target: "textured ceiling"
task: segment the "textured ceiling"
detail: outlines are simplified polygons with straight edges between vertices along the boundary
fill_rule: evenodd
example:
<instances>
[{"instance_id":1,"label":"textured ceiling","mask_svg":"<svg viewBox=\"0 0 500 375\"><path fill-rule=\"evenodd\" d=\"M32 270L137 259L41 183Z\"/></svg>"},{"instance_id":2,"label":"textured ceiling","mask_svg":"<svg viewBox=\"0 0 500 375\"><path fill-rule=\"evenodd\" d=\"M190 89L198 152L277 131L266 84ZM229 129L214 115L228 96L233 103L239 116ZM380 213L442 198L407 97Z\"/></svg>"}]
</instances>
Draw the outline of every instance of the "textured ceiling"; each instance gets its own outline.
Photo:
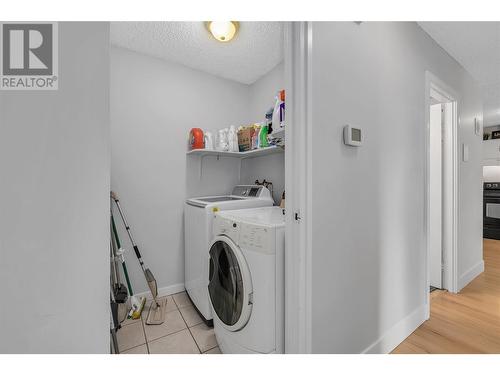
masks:
<instances>
[{"instance_id":1,"label":"textured ceiling","mask_svg":"<svg viewBox=\"0 0 500 375\"><path fill-rule=\"evenodd\" d=\"M283 58L283 24L279 22L241 22L238 33L232 41L225 43L218 42L209 34L203 22L111 22L111 43L132 50L156 57L182 64L186 66L225 78L247 84L251 84L275 67Z\"/></svg>"},{"instance_id":2,"label":"textured ceiling","mask_svg":"<svg viewBox=\"0 0 500 375\"><path fill-rule=\"evenodd\" d=\"M473 76L480 86L482 95L484 110L484 126L500 124L500 22L419 22L420 26Z\"/></svg>"}]
</instances>

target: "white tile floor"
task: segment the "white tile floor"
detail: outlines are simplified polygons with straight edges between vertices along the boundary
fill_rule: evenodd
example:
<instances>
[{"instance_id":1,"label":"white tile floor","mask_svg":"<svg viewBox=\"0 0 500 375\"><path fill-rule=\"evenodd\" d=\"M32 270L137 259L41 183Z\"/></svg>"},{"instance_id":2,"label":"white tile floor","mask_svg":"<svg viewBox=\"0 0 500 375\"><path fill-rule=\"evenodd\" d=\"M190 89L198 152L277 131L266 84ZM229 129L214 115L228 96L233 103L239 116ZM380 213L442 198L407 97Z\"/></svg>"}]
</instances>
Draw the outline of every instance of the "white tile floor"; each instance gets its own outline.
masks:
<instances>
[{"instance_id":1,"label":"white tile floor","mask_svg":"<svg viewBox=\"0 0 500 375\"><path fill-rule=\"evenodd\" d=\"M145 325L149 306L147 302L140 320L126 320L121 324L122 328L118 330L117 337L121 355L122 354L220 354L215 337L213 329L206 326L192 304L185 292L161 298L167 298L165 322L161 325ZM124 306L120 311L120 317L126 314Z\"/></svg>"}]
</instances>

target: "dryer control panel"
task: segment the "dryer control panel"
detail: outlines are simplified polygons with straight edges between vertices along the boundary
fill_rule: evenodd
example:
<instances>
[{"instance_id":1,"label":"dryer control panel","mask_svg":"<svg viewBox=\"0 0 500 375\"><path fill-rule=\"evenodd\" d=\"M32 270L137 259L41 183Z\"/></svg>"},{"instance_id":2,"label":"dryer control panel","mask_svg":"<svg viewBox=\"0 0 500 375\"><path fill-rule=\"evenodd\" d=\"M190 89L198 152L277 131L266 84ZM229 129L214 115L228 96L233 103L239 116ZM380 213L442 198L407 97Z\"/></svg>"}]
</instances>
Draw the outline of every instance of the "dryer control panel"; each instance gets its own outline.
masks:
<instances>
[{"instance_id":1,"label":"dryer control panel","mask_svg":"<svg viewBox=\"0 0 500 375\"><path fill-rule=\"evenodd\" d=\"M270 192L266 187L258 185L238 185L233 188L232 194L233 196L253 198L271 198Z\"/></svg>"}]
</instances>

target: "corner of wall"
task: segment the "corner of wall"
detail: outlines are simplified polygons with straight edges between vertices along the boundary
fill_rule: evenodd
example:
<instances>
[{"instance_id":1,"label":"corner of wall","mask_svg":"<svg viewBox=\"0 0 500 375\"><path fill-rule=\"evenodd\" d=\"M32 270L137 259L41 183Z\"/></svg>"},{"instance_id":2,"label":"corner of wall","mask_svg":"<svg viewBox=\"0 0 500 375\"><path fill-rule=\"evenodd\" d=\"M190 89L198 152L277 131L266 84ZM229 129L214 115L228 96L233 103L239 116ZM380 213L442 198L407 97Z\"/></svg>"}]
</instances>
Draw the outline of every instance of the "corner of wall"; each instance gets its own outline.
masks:
<instances>
[{"instance_id":1,"label":"corner of wall","mask_svg":"<svg viewBox=\"0 0 500 375\"><path fill-rule=\"evenodd\" d=\"M460 291L484 271L484 260L481 260L481 261L477 263L468 270L461 275L459 276L458 285L458 292Z\"/></svg>"},{"instance_id":2,"label":"corner of wall","mask_svg":"<svg viewBox=\"0 0 500 375\"><path fill-rule=\"evenodd\" d=\"M362 352L362 354L388 354L393 350L412 333L427 319L429 307L427 304L423 304L382 334L379 339L378 339Z\"/></svg>"}]
</instances>

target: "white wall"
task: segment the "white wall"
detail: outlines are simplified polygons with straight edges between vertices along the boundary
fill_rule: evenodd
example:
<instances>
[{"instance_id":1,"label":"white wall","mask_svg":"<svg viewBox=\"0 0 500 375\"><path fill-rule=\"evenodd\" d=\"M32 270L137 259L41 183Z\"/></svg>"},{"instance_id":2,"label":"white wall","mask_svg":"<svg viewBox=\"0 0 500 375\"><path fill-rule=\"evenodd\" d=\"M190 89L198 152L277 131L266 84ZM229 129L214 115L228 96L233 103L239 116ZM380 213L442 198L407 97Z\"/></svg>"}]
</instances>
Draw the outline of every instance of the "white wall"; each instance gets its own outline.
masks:
<instances>
[{"instance_id":1,"label":"white wall","mask_svg":"<svg viewBox=\"0 0 500 375\"><path fill-rule=\"evenodd\" d=\"M284 89L284 63L282 62L269 72L249 86L250 88L250 115L253 122L260 122L265 120L265 114L270 108L274 108L276 95L279 90Z\"/></svg>"},{"instance_id":2,"label":"white wall","mask_svg":"<svg viewBox=\"0 0 500 375\"><path fill-rule=\"evenodd\" d=\"M0 91L0 168L2 175L0 202L0 284L2 288L2 302L0 306L0 353L109 353L109 172L109 27L107 23L59 23L59 91Z\"/></svg>"},{"instance_id":3,"label":"white wall","mask_svg":"<svg viewBox=\"0 0 500 375\"><path fill-rule=\"evenodd\" d=\"M281 196L285 187L285 178L284 153L274 154L269 156L243 160L242 165L241 183L250 184L254 183L256 179L260 180L265 179L273 183L273 197L276 204L280 203ZM274 107L276 94L279 90L284 88L284 63L282 62L269 72L250 86L250 115L253 122L260 122L265 120L265 114L269 108Z\"/></svg>"},{"instance_id":4,"label":"white wall","mask_svg":"<svg viewBox=\"0 0 500 375\"><path fill-rule=\"evenodd\" d=\"M280 153L250 159L243 159L242 163L241 180L241 184L253 184L258 179L261 183L263 179L273 182L273 198L276 205L280 204L281 197L285 187L285 181L284 152Z\"/></svg>"},{"instance_id":5,"label":"white wall","mask_svg":"<svg viewBox=\"0 0 500 375\"><path fill-rule=\"evenodd\" d=\"M182 66L113 46L111 50L111 129L112 147L111 174L112 188L118 193L144 260L156 277L162 293L169 293L183 288L184 276L184 246L183 205L187 197L229 193L239 180L239 159L208 157L204 159L200 178L199 157L186 157L188 133L191 128L216 129L229 126L250 123L249 105L249 86L227 80ZM148 288L134 255L131 251L126 258L135 293L142 292ZM120 224L121 242L130 247L124 231Z\"/></svg>"},{"instance_id":6,"label":"white wall","mask_svg":"<svg viewBox=\"0 0 500 375\"><path fill-rule=\"evenodd\" d=\"M312 351L333 353L388 352L424 320L426 309L425 273L426 269L424 221L425 135L425 70L431 71L459 93L460 143L466 142L470 149L470 162L460 162L459 275L482 261L481 137L473 134L473 117L481 117L482 110L477 89L470 76L422 30L414 23L361 23L319 22L312 25L312 104L313 141L312 182L312 297L311 335ZM342 128L346 123L362 127L365 135L363 146L356 149L342 145Z\"/></svg>"}]
</instances>

